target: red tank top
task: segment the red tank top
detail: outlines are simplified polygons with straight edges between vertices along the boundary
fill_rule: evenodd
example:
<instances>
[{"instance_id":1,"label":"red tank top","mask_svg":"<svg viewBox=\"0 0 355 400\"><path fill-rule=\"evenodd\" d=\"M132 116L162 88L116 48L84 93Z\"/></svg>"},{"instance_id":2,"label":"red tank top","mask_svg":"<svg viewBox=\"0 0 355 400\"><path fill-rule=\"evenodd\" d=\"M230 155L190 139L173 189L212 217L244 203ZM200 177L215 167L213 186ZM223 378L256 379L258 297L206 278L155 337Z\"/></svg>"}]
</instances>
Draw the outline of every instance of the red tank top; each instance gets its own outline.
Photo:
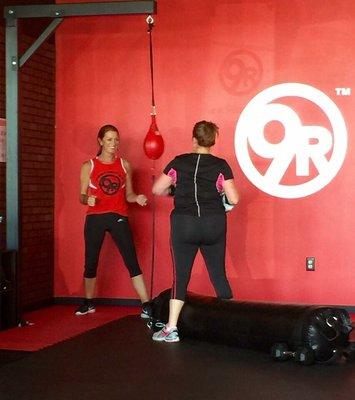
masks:
<instances>
[{"instance_id":1,"label":"red tank top","mask_svg":"<svg viewBox=\"0 0 355 400\"><path fill-rule=\"evenodd\" d=\"M114 162L107 164L102 162L97 158L89 160L91 161L91 167L89 189L88 194L91 195L96 196L96 204L92 207L88 207L87 214L100 214L112 212L125 216L128 214L128 209L125 194L126 172L121 158L116 158Z\"/></svg>"}]
</instances>

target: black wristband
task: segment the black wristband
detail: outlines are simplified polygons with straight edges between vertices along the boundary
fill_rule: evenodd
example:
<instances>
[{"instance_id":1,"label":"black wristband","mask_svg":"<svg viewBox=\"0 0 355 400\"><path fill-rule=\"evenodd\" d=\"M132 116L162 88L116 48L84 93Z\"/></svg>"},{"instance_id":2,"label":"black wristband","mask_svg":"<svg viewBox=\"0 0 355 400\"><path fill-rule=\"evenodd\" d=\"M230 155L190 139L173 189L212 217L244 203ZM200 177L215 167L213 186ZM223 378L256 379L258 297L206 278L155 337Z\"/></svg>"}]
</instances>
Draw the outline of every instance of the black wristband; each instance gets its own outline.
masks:
<instances>
[{"instance_id":1,"label":"black wristband","mask_svg":"<svg viewBox=\"0 0 355 400\"><path fill-rule=\"evenodd\" d=\"M169 190L169 196L174 196L175 192L175 187L174 185L170 185Z\"/></svg>"},{"instance_id":2,"label":"black wristband","mask_svg":"<svg viewBox=\"0 0 355 400\"><path fill-rule=\"evenodd\" d=\"M80 196L80 201L83 205L87 205L88 203L88 196L87 194L83 194L83 192Z\"/></svg>"}]
</instances>

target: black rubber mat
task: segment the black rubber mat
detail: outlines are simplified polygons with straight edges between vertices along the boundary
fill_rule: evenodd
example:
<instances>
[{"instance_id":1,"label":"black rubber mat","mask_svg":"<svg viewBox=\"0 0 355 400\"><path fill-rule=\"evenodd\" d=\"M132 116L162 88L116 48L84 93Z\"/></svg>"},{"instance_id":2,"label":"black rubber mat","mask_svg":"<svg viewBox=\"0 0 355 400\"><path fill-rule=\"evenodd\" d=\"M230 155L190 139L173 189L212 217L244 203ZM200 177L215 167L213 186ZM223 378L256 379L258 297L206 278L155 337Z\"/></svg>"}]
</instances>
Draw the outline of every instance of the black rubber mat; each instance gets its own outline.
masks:
<instances>
[{"instance_id":1,"label":"black rubber mat","mask_svg":"<svg viewBox=\"0 0 355 400\"><path fill-rule=\"evenodd\" d=\"M4 350L0 350L0 368L5 365L19 360L31 354L31 352L23 351Z\"/></svg>"},{"instance_id":2,"label":"black rubber mat","mask_svg":"<svg viewBox=\"0 0 355 400\"><path fill-rule=\"evenodd\" d=\"M313 365L308 367L296 365L292 361L279 363L272 361L267 353L184 339L179 344L156 343L151 340L151 332L137 316L129 316L96 329L69 340L37 352L0 368L0 400L34 399L89 400L93 399L156 400L234 400L241 399L332 400L337 399L346 400L355 399L355 362L349 362L334 366Z\"/></svg>"}]
</instances>

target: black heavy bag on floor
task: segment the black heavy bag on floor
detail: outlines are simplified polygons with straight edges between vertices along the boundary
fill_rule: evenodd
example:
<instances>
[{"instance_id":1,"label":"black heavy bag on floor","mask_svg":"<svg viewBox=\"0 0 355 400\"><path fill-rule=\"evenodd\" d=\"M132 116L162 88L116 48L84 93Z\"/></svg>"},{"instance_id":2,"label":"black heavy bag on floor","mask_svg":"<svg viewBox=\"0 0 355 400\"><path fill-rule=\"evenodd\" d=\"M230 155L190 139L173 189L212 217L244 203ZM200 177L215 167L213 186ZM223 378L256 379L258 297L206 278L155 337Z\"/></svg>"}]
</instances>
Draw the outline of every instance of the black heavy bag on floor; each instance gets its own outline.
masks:
<instances>
[{"instance_id":1,"label":"black heavy bag on floor","mask_svg":"<svg viewBox=\"0 0 355 400\"><path fill-rule=\"evenodd\" d=\"M215 298L188 293L178 324L179 333L181 337L189 337L194 339L269 351L275 343L285 343L291 351L295 351L300 347L305 347L313 350L315 360L319 362L326 362L332 358L335 351L346 349L349 345L349 335L352 329L349 313L344 309L327 306L321 306L234 301L228 301ZM168 320L170 290L166 290L152 301L152 319L153 329Z\"/></svg>"}]
</instances>

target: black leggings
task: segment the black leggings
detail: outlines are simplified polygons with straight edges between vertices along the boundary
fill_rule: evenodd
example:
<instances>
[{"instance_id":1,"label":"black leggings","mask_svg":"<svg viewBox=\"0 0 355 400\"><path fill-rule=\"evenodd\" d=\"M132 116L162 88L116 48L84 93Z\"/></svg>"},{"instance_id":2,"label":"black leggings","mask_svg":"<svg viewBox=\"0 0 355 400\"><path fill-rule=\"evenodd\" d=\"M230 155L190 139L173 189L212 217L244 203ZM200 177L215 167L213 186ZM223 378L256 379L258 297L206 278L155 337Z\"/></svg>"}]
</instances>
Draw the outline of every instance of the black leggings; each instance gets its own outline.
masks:
<instances>
[{"instance_id":1,"label":"black leggings","mask_svg":"<svg viewBox=\"0 0 355 400\"><path fill-rule=\"evenodd\" d=\"M226 228L226 216L223 214L199 217L195 216L171 214L171 246L172 250L174 274L173 278L172 299L184 300L191 274L191 270L198 250L200 249L208 270L209 276L218 298L229 299L233 297L229 283L226 277L225 268Z\"/></svg>"},{"instance_id":2,"label":"black leggings","mask_svg":"<svg viewBox=\"0 0 355 400\"><path fill-rule=\"evenodd\" d=\"M114 213L107 213L103 214L97 214L87 215L86 218L84 231L85 245L85 263L84 278L95 278L96 276L100 251L105 236L105 232L108 231L111 235L122 257L131 277L139 275L142 273L138 263L137 257L132 235L127 217Z\"/></svg>"}]
</instances>

